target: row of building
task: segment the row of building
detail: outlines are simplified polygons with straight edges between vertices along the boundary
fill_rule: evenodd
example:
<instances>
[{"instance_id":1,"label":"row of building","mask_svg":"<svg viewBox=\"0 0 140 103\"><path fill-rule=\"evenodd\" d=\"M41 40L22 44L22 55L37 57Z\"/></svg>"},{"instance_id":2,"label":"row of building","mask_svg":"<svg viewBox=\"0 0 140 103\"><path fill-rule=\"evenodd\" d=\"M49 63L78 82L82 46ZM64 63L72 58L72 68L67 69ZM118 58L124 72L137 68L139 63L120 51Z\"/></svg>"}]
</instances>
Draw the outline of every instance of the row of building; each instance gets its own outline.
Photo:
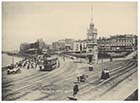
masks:
<instances>
[{"instance_id":1,"label":"row of building","mask_svg":"<svg viewBox=\"0 0 140 103\"><path fill-rule=\"evenodd\" d=\"M137 49L137 39L138 39L136 35L128 34L124 34L126 35L118 35L112 36L108 38L99 38L98 41L98 49L99 53L101 51L111 51L109 52L113 51L117 51L121 52L124 51L129 52L133 51Z\"/></svg>"},{"instance_id":2,"label":"row of building","mask_svg":"<svg viewBox=\"0 0 140 103\"><path fill-rule=\"evenodd\" d=\"M74 44L75 41L72 39L61 39L63 40L59 40L57 41L52 43L52 49L56 51L62 51L60 50L65 51L63 50L68 51L69 51L73 50Z\"/></svg>"},{"instance_id":3,"label":"row of building","mask_svg":"<svg viewBox=\"0 0 140 103\"><path fill-rule=\"evenodd\" d=\"M119 52L124 51L132 51L137 49L137 41L138 37L135 35L130 34L127 34L123 35L118 35L112 36L108 38L103 37L99 37L99 39L97 39L97 42L98 52L112 52L121 51ZM80 51L85 52L86 52L87 48L87 44L88 40L87 39L83 40L79 40L67 39L62 39L64 40L60 40L52 43L52 49L56 51L64 50L65 51L80 52Z\"/></svg>"}]
</instances>

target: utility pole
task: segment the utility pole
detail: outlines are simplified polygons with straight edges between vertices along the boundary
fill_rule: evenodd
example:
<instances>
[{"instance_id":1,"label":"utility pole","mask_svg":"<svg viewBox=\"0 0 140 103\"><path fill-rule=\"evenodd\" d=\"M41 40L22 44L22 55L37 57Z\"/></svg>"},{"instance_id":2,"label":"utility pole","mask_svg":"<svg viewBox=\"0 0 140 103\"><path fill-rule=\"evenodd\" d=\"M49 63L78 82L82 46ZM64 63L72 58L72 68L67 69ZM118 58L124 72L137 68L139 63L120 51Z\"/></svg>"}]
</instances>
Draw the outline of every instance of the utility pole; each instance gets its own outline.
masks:
<instances>
[{"instance_id":1,"label":"utility pole","mask_svg":"<svg viewBox=\"0 0 140 103\"><path fill-rule=\"evenodd\" d=\"M14 57L12 55L12 65L14 65Z\"/></svg>"},{"instance_id":2,"label":"utility pole","mask_svg":"<svg viewBox=\"0 0 140 103\"><path fill-rule=\"evenodd\" d=\"M102 64L103 62L103 54L104 46L102 49Z\"/></svg>"}]
</instances>

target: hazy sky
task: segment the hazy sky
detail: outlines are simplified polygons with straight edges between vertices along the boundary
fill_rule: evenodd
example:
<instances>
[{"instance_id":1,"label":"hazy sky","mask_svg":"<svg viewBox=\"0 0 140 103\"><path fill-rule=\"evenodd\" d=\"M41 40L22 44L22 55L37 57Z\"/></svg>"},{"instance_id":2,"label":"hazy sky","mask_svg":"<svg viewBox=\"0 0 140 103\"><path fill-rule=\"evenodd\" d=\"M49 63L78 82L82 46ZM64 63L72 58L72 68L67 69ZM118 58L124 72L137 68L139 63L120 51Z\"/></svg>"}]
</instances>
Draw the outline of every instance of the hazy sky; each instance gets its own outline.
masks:
<instances>
[{"instance_id":1,"label":"hazy sky","mask_svg":"<svg viewBox=\"0 0 140 103\"><path fill-rule=\"evenodd\" d=\"M98 33L98 37L113 35L118 34L124 34L128 33L137 34L137 3L135 2L105 2L96 2L89 3L91 2L85 3L65 3L37 2L3 2L2 5L2 21L3 21L2 25L3 29L2 33L3 45L3 50L13 50L19 48L20 43L25 42L32 42L39 38L43 38L43 39L46 43L50 43L57 40L65 38L81 39L85 39L87 34L87 29L89 26L91 15L91 3L93 6L93 19L96 29L97 27Z\"/></svg>"}]
</instances>

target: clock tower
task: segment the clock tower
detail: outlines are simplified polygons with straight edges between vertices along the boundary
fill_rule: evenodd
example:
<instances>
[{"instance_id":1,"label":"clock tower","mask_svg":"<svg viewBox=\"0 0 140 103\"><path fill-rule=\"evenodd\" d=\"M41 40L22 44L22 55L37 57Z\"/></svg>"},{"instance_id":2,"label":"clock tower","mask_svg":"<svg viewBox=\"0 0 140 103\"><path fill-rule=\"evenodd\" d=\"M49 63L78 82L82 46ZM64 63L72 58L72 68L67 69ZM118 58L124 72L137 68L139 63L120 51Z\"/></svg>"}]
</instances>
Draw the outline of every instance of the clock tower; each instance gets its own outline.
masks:
<instances>
[{"instance_id":1,"label":"clock tower","mask_svg":"<svg viewBox=\"0 0 140 103\"><path fill-rule=\"evenodd\" d=\"M97 40L97 29L96 29L94 24L93 21L93 16L91 16L91 21L89 27L87 31L87 56L89 59L89 63L97 63L98 59L98 55ZM91 14L93 14L93 8L91 8Z\"/></svg>"}]
</instances>

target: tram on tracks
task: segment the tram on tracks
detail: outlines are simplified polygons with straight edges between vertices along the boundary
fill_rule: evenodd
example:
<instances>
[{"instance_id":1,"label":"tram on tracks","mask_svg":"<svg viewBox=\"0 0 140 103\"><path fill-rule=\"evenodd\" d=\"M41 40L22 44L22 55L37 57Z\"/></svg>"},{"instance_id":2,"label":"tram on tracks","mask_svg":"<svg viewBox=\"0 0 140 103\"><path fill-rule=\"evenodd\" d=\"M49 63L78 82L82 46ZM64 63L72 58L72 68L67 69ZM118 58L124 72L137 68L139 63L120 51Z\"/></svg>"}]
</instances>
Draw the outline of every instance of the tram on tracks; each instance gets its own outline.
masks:
<instances>
[{"instance_id":1,"label":"tram on tracks","mask_svg":"<svg viewBox=\"0 0 140 103\"><path fill-rule=\"evenodd\" d=\"M39 63L40 72L41 71L50 71L58 67L58 58L56 57L46 57L48 58L43 58Z\"/></svg>"}]
</instances>

